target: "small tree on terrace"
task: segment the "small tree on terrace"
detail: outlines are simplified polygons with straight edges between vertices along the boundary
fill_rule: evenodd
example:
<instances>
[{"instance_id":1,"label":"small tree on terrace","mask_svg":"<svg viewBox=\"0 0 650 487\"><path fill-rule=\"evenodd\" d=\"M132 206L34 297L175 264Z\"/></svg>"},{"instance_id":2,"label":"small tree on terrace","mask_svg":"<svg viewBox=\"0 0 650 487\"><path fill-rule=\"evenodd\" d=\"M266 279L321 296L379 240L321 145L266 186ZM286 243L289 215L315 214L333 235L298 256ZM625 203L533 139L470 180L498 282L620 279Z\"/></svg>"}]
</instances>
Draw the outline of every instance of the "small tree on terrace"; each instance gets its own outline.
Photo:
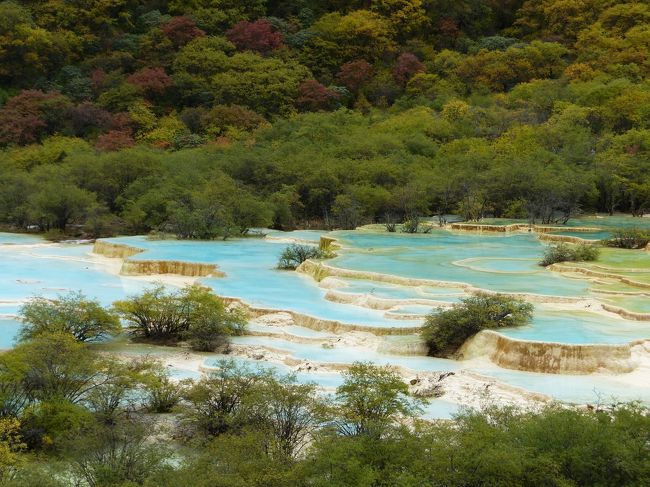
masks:
<instances>
[{"instance_id":1,"label":"small tree on terrace","mask_svg":"<svg viewBox=\"0 0 650 487\"><path fill-rule=\"evenodd\" d=\"M42 334L62 332L71 334L77 341L84 342L96 341L109 335L118 333L121 329L118 317L101 306L98 301L88 299L80 292L71 292L54 299L48 299L41 297L35 297L20 308L20 315L24 323L19 336L20 340L28 340Z\"/></svg>"},{"instance_id":2,"label":"small tree on terrace","mask_svg":"<svg viewBox=\"0 0 650 487\"><path fill-rule=\"evenodd\" d=\"M482 294L466 298L450 309L437 311L427 316L422 334L429 348L429 354L435 356L446 357L455 353L467 339L484 329L490 329L519 326L529 323L532 318L533 306L523 300L504 295L495 295Z\"/></svg>"},{"instance_id":3,"label":"small tree on terrace","mask_svg":"<svg viewBox=\"0 0 650 487\"><path fill-rule=\"evenodd\" d=\"M318 259L324 257L324 253L317 247L309 245L292 244L285 248L280 257L278 264L278 269L287 270L291 270L295 269L304 262L309 259Z\"/></svg>"},{"instance_id":4,"label":"small tree on terrace","mask_svg":"<svg viewBox=\"0 0 650 487\"><path fill-rule=\"evenodd\" d=\"M185 338L195 350L212 351L227 342L227 336L241 334L246 322L246 315L239 309L227 309L223 301L208 289L197 285L193 285L176 292L168 292L163 285L146 290L140 295L114 303L114 309L133 326L132 332L136 335L147 339L176 341Z\"/></svg>"}]
</instances>

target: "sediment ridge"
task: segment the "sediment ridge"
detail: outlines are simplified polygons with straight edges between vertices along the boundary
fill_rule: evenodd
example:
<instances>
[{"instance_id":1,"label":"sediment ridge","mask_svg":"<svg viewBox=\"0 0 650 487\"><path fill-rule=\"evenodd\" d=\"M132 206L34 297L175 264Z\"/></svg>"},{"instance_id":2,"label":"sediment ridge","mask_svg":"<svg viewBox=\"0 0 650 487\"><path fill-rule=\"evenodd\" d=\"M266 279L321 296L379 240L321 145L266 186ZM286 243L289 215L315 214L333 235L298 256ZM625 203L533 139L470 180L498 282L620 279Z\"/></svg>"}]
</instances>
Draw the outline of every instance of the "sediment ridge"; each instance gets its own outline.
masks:
<instances>
[{"instance_id":1,"label":"sediment ridge","mask_svg":"<svg viewBox=\"0 0 650 487\"><path fill-rule=\"evenodd\" d=\"M561 227L545 225L540 225L521 223L502 225L494 225L475 223L452 223L450 226L452 230L457 230L483 232L491 232L500 233L522 231L526 231L540 233L550 233L560 231L589 232L599 231L600 229L596 227Z\"/></svg>"},{"instance_id":2,"label":"sediment ridge","mask_svg":"<svg viewBox=\"0 0 650 487\"><path fill-rule=\"evenodd\" d=\"M368 280L396 284L406 286L420 286L443 287L463 289L471 289L470 284L448 281L440 281L427 279L411 278L404 277L367 271L360 271L334 267L320 262L316 262L312 260L305 260L295 271L309 275L319 282L325 278L330 276L347 278Z\"/></svg>"},{"instance_id":3,"label":"sediment ridge","mask_svg":"<svg viewBox=\"0 0 650 487\"><path fill-rule=\"evenodd\" d=\"M222 277L226 275L222 272L218 271L217 266L214 264L187 262L183 261L159 260L132 260L128 259L123 262L120 272L123 275L144 275L171 274L190 277Z\"/></svg>"},{"instance_id":4,"label":"sediment ridge","mask_svg":"<svg viewBox=\"0 0 650 487\"><path fill-rule=\"evenodd\" d=\"M365 332L380 336L389 335L410 335L419 333L421 327L386 327L358 324L345 323L335 320L330 320L311 316L294 311L268 308L253 307L238 297L220 297L229 305L235 304L244 308L248 313L250 318L257 318L261 316L283 312L289 314L296 325L318 331L326 331L334 333L349 332L356 331Z\"/></svg>"},{"instance_id":5,"label":"sediment ridge","mask_svg":"<svg viewBox=\"0 0 650 487\"><path fill-rule=\"evenodd\" d=\"M545 241L562 242L566 243L579 244L591 244L599 242L598 240L593 240L580 238L580 237L564 235L556 235L552 233L543 233L538 236L538 240Z\"/></svg>"},{"instance_id":6,"label":"sediment ridge","mask_svg":"<svg viewBox=\"0 0 650 487\"><path fill-rule=\"evenodd\" d=\"M567 296L542 295L530 293L518 293L494 291L475 287L466 283L415 278L410 278L387 274L365 271L360 271L335 267L324 263L306 259L295 271L309 275L318 282L328 277L337 277L366 280L388 283L411 287L423 286L453 288L459 289L472 294L480 294L501 295L524 298L533 303L577 303L585 300L586 298Z\"/></svg>"},{"instance_id":7,"label":"sediment ridge","mask_svg":"<svg viewBox=\"0 0 650 487\"><path fill-rule=\"evenodd\" d=\"M372 309L388 311L397 306L404 305L421 305L435 307L446 307L451 306L451 303L423 298L407 298L403 299L381 298L365 293L349 293L333 289L329 289L325 295L325 299L334 302L346 304L352 304Z\"/></svg>"},{"instance_id":8,"label":"sediment ridge","mask_svg":"<svg viewBox=\"0 0 650 487\"><path fill-rule=\"evenodd\" d=\"M337 241L337 239L332 237L320 236L319 242L319 246L320 250L326 251L327 250L332 250L332 249L337 247L338 246Z\"/></svg>"},{"instance_id":9,"label":"sediment ridge","mask_svg":"<svg viewBox=\"0 0 650 487\"><path fill-rule=\"evenodd\" d=\"M568 265L564 263L552 264L546 268L550 270L563 273L577 273L592 277L613 279L625 284L635 287L650 289L650 283L639 282L629 278L612 272L596 271L588 268Z\"/></svg>"},{"instance_id":10,"label":"sediment ridge","mask_svg":"<svg viewBox=\"0 0 650 487\"><path fill-rule=\"evenodd\" d=\"M642 321L650 321L650 313L643 313L633 312L623 308L607 304L602 304L603 310L617 314L624 318L631 320Z\"/></svg>"},{"instance_id":11,"label":"sediment ridge","mask_svg":"<svg viewBox=\"0 0 650 487\"><path fill-rule=\"evenodd\" d=\"M144 249L127 245L126 244L114 243L101 240L96 240L93 246L93 253L110 258L118 258L125 259L138 254L144 252Z\"/></svg>"},{"instance_id":12,"label":"sediment ridge","mask_svg":"<svg viewBox=\"0 0 650 487\"><path fill-rule=\"evenodd\" d=\"M213 264L168 260L139 260L129 259L133 256L145 252L145 249L119 243L108 242L101 240L96 240L93 246L92 252L99 255L110 258L118 258L123 260L120 272L121 275L132 276L161 275L168 274L192 277L222 277L226 275L223 272L219 271L217 265Z\"/></svg>"},{"instance_id":13,"label":"sediment ridge","mask_svg":"<svg viewBox=\"0 0 650 487\"><path fill-rule=\"evenodd\" d=\"M597 372L605 372L617 374L632 372L638 364L632 359L631 347L634 343L616 345L604 344L566 344L560 343L527 341L510 338L490 330L483 330L467 341L461 348L458 355L463 359L469 359L487 355L492 362L501 367L510 369L553 374L589 374Z\"/></svg>"}]
</instances>

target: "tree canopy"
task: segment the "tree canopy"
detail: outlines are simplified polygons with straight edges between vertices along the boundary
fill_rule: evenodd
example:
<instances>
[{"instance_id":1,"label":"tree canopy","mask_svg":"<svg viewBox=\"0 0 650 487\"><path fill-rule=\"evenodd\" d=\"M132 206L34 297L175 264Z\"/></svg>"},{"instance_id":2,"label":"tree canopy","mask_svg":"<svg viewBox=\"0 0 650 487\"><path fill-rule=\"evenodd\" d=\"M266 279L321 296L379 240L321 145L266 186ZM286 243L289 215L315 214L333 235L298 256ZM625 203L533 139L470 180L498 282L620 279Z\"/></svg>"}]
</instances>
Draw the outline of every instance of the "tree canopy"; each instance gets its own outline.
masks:
<instances>
[{"instance_id":1,"label":"tree canopy","mask_svg":"<svg viewBox=\"0 0 650 487\"><path fill-rule=\"evenodd\" d=\"M562 222L579 211L628 212L638 217L650 209L648 42L648 6L642 2L534 0L509 2L435 0L188 2L151 3L94 1L81 3L9 1L0 2L0 171L4 183L0 191L0 223L18 228L36 227L44 231L95 236L121 232L165 231L187 238L215 238L246 233L247 228L270 225L280 229L311 225L347 228L366 222L413 220L415 216L455 212L472 221L486 216L524 218L543 223Z\"/></svg>"}]
</instances>

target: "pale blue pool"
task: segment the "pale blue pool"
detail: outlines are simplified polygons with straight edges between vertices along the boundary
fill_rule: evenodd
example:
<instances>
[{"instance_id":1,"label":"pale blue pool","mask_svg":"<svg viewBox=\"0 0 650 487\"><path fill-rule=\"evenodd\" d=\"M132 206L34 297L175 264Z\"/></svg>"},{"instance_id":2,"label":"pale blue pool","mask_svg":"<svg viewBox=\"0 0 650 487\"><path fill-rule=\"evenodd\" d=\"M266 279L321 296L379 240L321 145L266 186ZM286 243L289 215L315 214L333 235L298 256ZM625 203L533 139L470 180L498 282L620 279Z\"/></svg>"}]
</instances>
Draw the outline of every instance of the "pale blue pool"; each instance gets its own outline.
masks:
<instances>
[{"instance_id":1,"label":"pale blue pool","mask_svg":"<svg viewBox=\"0 0 650 487\"><path fill-rule=\"evenodd\" d=\"M535 265L541 259L545 247L534 235L524 234L500 235L442 232L420 235L403 235L362 232L334 232L346 247L339 252L339 256L331 261L332 265L355 270L394 274L406 277L463 283L468 283L481 288L505 292L515 292L567 296L579 296L587 293L587 285L584 281L571 280ZM467 259L479 259L479 269L453 264ZM493 271L497 262L509 264L512 272L497 273Z\"/></svg>"}]
</instances>

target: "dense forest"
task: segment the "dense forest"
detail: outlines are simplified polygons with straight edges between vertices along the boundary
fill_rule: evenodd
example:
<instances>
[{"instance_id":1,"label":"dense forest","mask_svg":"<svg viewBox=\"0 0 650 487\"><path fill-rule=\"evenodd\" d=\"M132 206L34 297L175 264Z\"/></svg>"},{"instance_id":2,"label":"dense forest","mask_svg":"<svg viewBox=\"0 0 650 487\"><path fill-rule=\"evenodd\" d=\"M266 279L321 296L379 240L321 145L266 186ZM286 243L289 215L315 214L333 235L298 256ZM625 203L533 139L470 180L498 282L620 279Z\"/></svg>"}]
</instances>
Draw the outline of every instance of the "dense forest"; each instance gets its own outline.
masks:
<instances>
[{"instance_id":1,"label":"dense forest","mask_svg":"<svg viewBox=\"0 0 650 487\"><path fill-rule=\"evenodd\" d=\"M186 238L211 238L245 233L251 227L271 226L280 229L311 226L352 228L359 223L402 220L417 216L456 213L471 221L487 216L525 218L539 222L561 222L580 211L627 212L637 217L650 210L650 3L603 0L453 0L241 0L145 1L127 0L0 1L0 222L7 227L94 236L122 232L170 232Z\"/></svg>"}]
</instances>

